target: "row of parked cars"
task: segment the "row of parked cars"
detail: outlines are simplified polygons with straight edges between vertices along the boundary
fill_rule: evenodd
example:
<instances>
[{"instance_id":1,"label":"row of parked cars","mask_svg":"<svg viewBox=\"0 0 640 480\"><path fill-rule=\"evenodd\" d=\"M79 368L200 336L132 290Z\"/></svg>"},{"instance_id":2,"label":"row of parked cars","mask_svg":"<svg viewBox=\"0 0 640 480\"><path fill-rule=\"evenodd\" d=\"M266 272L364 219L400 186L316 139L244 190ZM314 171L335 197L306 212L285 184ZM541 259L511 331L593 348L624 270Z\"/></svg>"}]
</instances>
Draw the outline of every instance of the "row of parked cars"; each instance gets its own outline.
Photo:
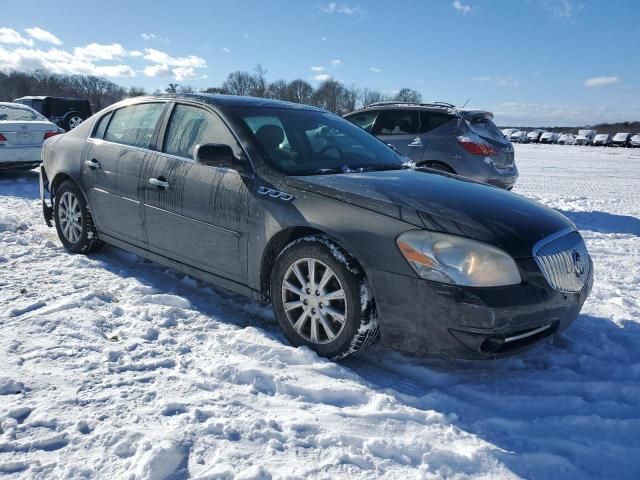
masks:
<instances>
[{"instance_id":1,"label":"row of parked cars","mask_svg":"<svg viewBox=\"0 0 640 480\"><path fill-rule=\"evenodd\" d=\"M619 146L622 147L640 147L640 133L635 134L624 132L617 133L613 136L606 134L599 134L594 130L587 129L579 130L577 135L569 133L547 132L548 131L538 129L527 132L512 128L506 128L501 131L511 142L518 143L543 143L567 145Z\"/></svg>"}]
</instances>

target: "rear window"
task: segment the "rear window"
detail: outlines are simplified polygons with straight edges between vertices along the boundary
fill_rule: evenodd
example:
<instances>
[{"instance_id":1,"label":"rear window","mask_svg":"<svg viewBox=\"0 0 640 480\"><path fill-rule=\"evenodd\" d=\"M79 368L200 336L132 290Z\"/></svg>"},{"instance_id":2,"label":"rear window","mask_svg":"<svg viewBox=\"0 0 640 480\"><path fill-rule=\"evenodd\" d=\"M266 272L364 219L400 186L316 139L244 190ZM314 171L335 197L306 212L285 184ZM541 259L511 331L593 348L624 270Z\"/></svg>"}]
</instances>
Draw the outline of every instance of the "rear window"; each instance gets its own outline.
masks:
<instances>
[{"instance_id":1,"label":"rear window","mask_svg":"<svg viewBox=\"0 0 640 480\"><path fill-rule=\"evenodd\" d=\"M422 111L420 114L420 133L425 133L435 129L445 124L455 118L454 116L443 113L436 112Z\"/></svg>"},{"instance_id":2,"label":"rear window","mask_svg":"<svg viewBox=\"0 0 640 480\"><path fill-rule=\"evenodd\" d=\"M504 141L504 135L493 122L489 119L485 117L479 117L481 118L466 119L465 121L468 127L476 134L482 137L499 141Z\"/></svg>"},{"instance_id":3,"label":"rear window","mask_svg":"<svg viewBox=\"0 0 640 480\"><path fill-rule=\"evenodd\" d=\"M149 148L155 127L164 106L164 103L144 103L121 108L114 112L107 128L104 139L112 142L144 148Z\"/></svg>"},{"instance_id":4,"label":"rear window","mask_svg":"<svg viewBox=\"0 0 640 480\"><path fill-rule=\"evenodd\" d=\"M375 122L372 133L376 135L411 135L419 133L419 114L418 110L382 110L378 116Z\"/></svg>"},{"instance_id":5,"label":"rear window","mask_svg":"<svg viewBox=\"0 0 640 480\"><path fill-rule=\"evenodd\" d=\"M42 116L32 109L24 106L15 105L9 105L5 104L0 106L0 121L30 121L43 120Z\"/></svg>"}]
</instances>

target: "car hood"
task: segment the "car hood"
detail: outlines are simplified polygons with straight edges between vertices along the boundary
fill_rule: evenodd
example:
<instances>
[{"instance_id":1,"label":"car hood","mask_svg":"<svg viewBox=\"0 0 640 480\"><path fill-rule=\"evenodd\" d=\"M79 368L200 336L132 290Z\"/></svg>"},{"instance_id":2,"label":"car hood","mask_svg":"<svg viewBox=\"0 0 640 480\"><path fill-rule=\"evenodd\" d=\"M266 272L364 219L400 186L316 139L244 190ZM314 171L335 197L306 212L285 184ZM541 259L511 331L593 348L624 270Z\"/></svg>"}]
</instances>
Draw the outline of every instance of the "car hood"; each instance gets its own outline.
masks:
<instances>
[{"instance_id":1,"label":"car hood","mask_svg":"<svg viewBox=\"0 0 640 480\"><path fill-rule=\"evenodd\" d=\"M393 170L389 171L325 175L288 177L286 181L290 186L329 197L397 218L427 229L468 237L495 245L517 258L532 257L532 247L540 240L565 228L575 228L571 222L559 213L525 198L501 189L430 170Z\"/></svg>"}]
</instances>

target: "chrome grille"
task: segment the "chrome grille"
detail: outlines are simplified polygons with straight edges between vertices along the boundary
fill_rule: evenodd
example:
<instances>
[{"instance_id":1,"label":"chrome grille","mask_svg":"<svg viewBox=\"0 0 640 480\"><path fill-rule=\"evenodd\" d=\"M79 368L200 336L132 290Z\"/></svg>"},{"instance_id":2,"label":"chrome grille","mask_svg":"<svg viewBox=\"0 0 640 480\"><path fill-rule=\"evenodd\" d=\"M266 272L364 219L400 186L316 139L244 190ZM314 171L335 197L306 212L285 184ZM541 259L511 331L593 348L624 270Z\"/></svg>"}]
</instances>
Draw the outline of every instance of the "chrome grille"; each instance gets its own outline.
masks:
<instances>
[{"instance_id":1,"label":"chrome grille","mask_svg":"<svg viewBox=\"0 0 640 480\"><path fill-rule=\"evenodd\" d=\"M573 293L581 292L587 283L592 267L592 263L583 240L578 232L573 232L560 236L553 236L540 242L534 248L533 254L536 262L551 287L559 291Z\"/></svg>"}]
</instances>

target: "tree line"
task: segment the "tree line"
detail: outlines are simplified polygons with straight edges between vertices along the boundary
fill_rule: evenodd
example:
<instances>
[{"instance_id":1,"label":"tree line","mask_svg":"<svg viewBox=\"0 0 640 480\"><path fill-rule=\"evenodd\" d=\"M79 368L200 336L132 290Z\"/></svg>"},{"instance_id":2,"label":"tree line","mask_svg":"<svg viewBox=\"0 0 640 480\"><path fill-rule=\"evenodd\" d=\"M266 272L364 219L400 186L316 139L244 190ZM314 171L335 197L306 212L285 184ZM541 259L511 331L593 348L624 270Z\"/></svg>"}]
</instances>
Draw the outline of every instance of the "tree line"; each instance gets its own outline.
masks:
<instances>
[{"instance_id":1,"label":"tree line","mask_svg":"<svg viewBox=\"0 0 640 480\"><path fill-rule=\"evenodd\" d=\"M420 92L407 88L403 88L393 95L388 95L374 89L360 88L354 85L346 85L339 81L331 78L325 79L315 89L307 80L299 79L289 81L282 79L268 82L265 69L260 64L252 71L233 71L221 85L197 90L190 86L170 83L165 90L166 93L192 93L196 92L251 96L274 99L316 106L340 114L345 114L362 106L381 101L397 101L420 102L422 98ZM126 88L100 77L85 75L65 75L43 71L27 72L12 71L8 72L0 72L0 101L11 101L22 96L39 95L72 97L88 99L94 112L125 98L143 95L147 93L144 89L137 87Z\"/></svg>"}]
</instances>

